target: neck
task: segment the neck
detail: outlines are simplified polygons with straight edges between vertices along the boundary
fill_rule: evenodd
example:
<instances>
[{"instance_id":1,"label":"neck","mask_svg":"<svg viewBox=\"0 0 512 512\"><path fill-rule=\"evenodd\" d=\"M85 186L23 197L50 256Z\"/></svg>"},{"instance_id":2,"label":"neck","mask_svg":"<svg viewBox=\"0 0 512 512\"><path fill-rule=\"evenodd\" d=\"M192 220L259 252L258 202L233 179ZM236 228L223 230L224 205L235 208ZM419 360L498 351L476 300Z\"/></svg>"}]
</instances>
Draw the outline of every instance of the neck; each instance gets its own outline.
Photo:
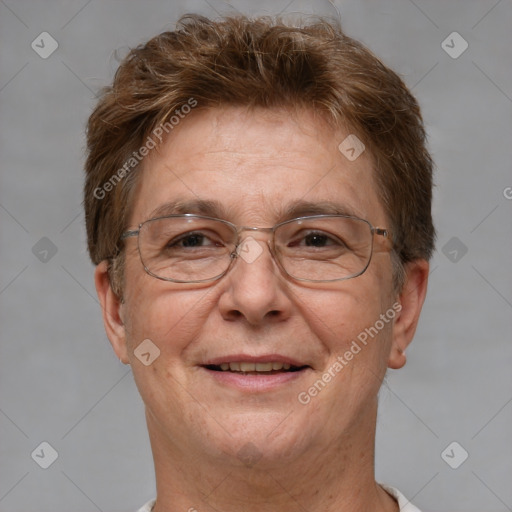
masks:
<instances>
[{"instance_id":1,"label":"neck","mask_svg":"<svg viewBox=\"0 0 512 512\"><path fill-rule=\"evenodd\" d=\"M343 434L333 443L326 447L312 446L309 452L283 462L275 459L269 460L263 457L251 466L242 464L240 460L210 459L199 453L192 453L182 446L176 446L169 442L148 415L148 427L154 456L157 488L157 502L153 512L173 512L178 511L217 512L221 510L243 510L247 512L279 512L283 510L307 510L311 512L354 512L370 510L378 512L398 512L396 501L377 485L374 478L374 448L376 407L368 419L355 426L357 435Z\"/></svg>"}]
</instances>

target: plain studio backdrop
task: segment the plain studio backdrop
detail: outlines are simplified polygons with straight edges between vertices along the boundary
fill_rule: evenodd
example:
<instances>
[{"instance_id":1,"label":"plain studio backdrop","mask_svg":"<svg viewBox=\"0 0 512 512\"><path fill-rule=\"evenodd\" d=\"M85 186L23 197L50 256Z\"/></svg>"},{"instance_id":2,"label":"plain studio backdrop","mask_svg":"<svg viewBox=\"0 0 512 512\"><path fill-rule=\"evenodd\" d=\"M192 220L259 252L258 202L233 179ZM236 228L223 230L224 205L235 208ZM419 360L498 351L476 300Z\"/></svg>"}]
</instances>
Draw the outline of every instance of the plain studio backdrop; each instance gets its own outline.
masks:
<instances>
[{"instance_id":1,"label":"plain studio backdrop","mask_svg":"<svg viewBox=\"0 0 512 512\"><path fill-rule=\"evenodd\" d=\"M430 148L437 165L434 213L438 236L426 305L404 370L390 371L380 394L376 468L378 480L396 486L425 512L504 512L512 509L512 445L510 438L512 419L512 313L511 226L512 202L512 2L508 0L405 0L269 1L59 0L0 0L0 100L1 104L0 271L1 330L0 369L0 512L111 512L135 510L154 495L154 476L142 405L129 369L116 359L105 336L93 283L93 267L88 260L82 206L84 127L100 88L111 82L119 54L166 29L172 29L180 15L191 11L212 17L240 11L248 14L313 13L340 17L345 31L368 46L402 76L420 102L429 134Z\"/></svg>"}]
</instances>

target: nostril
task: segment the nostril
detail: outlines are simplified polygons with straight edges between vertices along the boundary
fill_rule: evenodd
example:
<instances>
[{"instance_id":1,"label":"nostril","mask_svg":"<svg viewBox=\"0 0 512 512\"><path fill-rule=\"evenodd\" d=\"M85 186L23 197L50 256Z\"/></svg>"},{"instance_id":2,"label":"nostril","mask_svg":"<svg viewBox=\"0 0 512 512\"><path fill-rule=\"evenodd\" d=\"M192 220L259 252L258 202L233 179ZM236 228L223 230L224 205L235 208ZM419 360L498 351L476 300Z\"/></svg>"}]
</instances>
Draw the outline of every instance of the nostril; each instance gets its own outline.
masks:
<instances>
[{"instance_id":1,"label":"nostril","mask_svg":"<svg viewBox=\"0 0 512 512\"><path fill-rule=\"evenodd\" d=\"M230 318L233 319L242 317L244 315L238 310L234 309L230 311L229 310L229 314L228 312Z\"/></svg>"}]
</instances>

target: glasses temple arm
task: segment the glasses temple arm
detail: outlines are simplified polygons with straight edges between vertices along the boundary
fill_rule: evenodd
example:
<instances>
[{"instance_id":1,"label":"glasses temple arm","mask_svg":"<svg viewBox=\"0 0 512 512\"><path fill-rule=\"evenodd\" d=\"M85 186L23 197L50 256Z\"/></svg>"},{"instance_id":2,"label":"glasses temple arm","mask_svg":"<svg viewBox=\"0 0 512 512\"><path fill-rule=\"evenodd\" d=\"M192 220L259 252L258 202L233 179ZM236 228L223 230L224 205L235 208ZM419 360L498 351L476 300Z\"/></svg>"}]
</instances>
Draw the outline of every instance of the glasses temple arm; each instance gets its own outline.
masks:
<instances>
[{"instance_id":1,"label":"glasses temple arm","mask_svg":"<svg viewBox=\"0 0 512 512\"><path fill-rule=\"evenodd\" d=\"M121 235L120 240L123 240L127 238L136 236L139 234L139 230L130 230L125 232Z\"/></svg>"}]
</instances>

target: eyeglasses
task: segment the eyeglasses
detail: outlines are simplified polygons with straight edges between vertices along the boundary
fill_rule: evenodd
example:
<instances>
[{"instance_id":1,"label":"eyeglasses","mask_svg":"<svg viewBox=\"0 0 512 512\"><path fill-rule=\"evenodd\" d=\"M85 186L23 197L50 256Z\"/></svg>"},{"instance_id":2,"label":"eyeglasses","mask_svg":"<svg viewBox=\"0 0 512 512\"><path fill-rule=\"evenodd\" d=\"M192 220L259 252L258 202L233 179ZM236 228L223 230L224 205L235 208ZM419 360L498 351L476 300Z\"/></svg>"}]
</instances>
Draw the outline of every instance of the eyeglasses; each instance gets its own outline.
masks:
<instances>
[{"instance_id":1,"label":"eyeglasses","mask_svg":"<svg viewBox=\"0 0 512 512\"><path fill-rule=\"evenodd\" d=\"M268 241L269 249L275 261L285 274L298 281L317 282L341 281L359 276L368 268L374 248L374 234L386 239L386 251L391 247L388 229L374 227L367 221L356 217L341 215L319 215L297 218L280 223L271 228L241 227L220 219L192 214L180 214L150 219L140 224L137 230L127 231L121 236L121 240L137 236L140 258L146 272L156 278L177 283L202 283L214 281L224 277L239 256L249 263L257 259L263 251L259 242L252 237L240 238L243 231L261 231L270 233L272 237Z\"/></svg>"}]
</instances>

